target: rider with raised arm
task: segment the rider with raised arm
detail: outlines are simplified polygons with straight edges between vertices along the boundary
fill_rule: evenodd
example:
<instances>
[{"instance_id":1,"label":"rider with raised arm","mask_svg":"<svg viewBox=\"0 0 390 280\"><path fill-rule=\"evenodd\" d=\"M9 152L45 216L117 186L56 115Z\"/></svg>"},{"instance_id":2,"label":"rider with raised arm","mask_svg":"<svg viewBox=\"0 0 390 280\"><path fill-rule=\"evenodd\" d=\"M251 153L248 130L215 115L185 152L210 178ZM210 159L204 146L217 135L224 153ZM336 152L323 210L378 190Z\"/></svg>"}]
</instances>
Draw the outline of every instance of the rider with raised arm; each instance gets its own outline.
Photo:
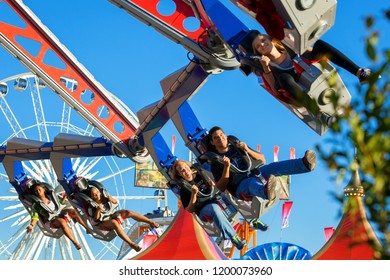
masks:
<instances>
[{"instance_id":1,"label":"rider with raised arm","mask_svg":"<svg viewBox=\"0 0 390 280\"><path fill-rule=\"evenodd\" d=\"M124 230L121 225L124 219L131 218L135 220L140 222L144 222L148 224L153 228L158 228L159 224L136 212L124 209L118 210L103 219L103 214L109 207L109 202L117 204L117 200L111 196L104 197L98 188L94 186L87 188L87 191L92 199L98 205L94 206L90 206L88 210L88 214L91 222L94 226L97 226L102 229L109 230L115 230L118 236L126 242L132 248L137 251L140 251L142 248L137 244L130 239Z\"/></svg>"},{"instance_id":2,"label":"rider with raised arm","mask_svg":"<svg viewBox=\"0 0 390 280\"><path fill-rule=\"evenodd\" d=\"M243 142L238 141L235 145L228 142L228 137L221 128L216 126L210 129L208 137L211 145L214 149L215 153L222 157L223 162L230 161L231 166L230 171L228 176L223 174L220 162L211 161L211 170L216 180L219 180L218 188L222 191L228 190L234 197L243 200L249 200L254 196L269 200L268 206L271 206L276 198L276 192L277 180L275 176L290 175L310 172L314 169L316 162L316 156L315 152L311 150L307 150L303 158L293 159L265 164L265 159L263 155L251 149ZM253 164L251 169L247 171L247 158L254 163L254 160L262 160L261 164Z\"/></svg>"},{"instance_id":3,"label":"rider with raised arm","mask_svg":"<svg viewBox=\"0 0 390 280\"><path fill-rule=\"evenodd\" d=\"M245 246L246 240L242 241L223 212L216 196L219 196L219 199L223 199L222 204L229 204L228 200L217 193L213 192L215 184L212 178L212 174L197 165L192 165L188 162L183 160L176 160L171 168L171 176L180 189L180 199L185 210L191 213L195 213L203 222L209 222L213 221L215 225L220 231L224 240L230 240L239 251ZM230 164L227 160L222 172L228 174Z\"/></svg>"},{"instance_id":4,"label":"rider with raised arm","mask_svg":"<svg viewBox=\"0 0 390 280\"><path fill-rule=\"evenodd\" d=\"M254 38L252 42L252 52L260 57L258 58L262 68L262 73L254 73L263 79L272 92L277 93L281 89L287 91L292 97L291 103L297 106L303 106L310 110L314 115L320 114L318 105L311 98L303 87L297 82L299 76L294 66L293 58L296 54L288 50L282 42L265 34L252 30L258 33ZM320 61L324 58L343 68L352 74L358 77L361 84L367 83L372 73L371 69L360 67L350 59L337 49L322 40L318 40L308 51L302 54L302 58L312 62ZM320 116L328 125L332 120L321 115Z\"/></svg>"}]
</instances>

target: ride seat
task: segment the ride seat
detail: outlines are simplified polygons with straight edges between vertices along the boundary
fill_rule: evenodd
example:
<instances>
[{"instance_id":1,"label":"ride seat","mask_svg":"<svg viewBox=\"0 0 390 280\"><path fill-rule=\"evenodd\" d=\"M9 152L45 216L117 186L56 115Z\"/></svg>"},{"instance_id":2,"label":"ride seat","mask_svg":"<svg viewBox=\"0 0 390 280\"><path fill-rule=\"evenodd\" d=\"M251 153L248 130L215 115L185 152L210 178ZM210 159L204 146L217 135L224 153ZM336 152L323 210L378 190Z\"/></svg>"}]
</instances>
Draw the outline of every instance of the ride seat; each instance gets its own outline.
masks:
<instances>
[{"instance_id":1,"label":"ride seat","mask_svg":"<svg viewBox=\"0 0 390 280\"><path fill-rule=\"evenodd\" d=\"M110 241L117 236L115 231L102 229L98 224L96 225L91 222L92 217L89 216L88 210L90 207L95 208L99 205L90 197L90 188L95 187L99 190L103 197L108 198L108 192L100 182L93 180L87 179L83 177L78 177L75 181L70 187L75 191L70 196L70 201L73 206L81 211L83 214L81 217L87 225L89 225L92 229L93 237L105 241ZM111 218L116 211L118 204L107 201L108 207L105 211L101 213L100 222Z\"/></svg>"},{"instance_id":2,"label":"ride seat","mask_svg":"<svg viewBox=\"0 0 390 280\"><path fill-rule=\"evenodd\" d=\"M58 197L53 188L49 184L42 182L40 182L30 177L25 183L20 186L23 191L19 198L24 206L25 206L29 213L31 213L33 204L36 203L48 213L48 221L50 222L59 216L62 211L66 206L65 204L61 204ZM58 239L64 234L62 229L58 228L44 226L45 223L40 216L38 226L40 228L44 235ZM41 185L45 190L46 194L55 205L55 209L51 210L41 199L34 194L33 189L37 184ZM67 221L69 226L72 227L74 223L69 217L64 217Z\"/></svg>"},{"instance_id":3,"label":"ride seat","mask_svg":"<svg viewBox=\"0 0 390 280\"><path fill-rule=\"evenodd\" d=\"M297 73L297 82L317 104L321 112L332 117L343 115L345 108L350 105L351 95L335 69L326 58L319 61L311 61L305 58L304 55L300 56L293 52L288 46L284 44L293 59L295 72ZM282 89L274 92L266 81L263 75L263 69L260 63L253 54L252 45L252 40L260 33L256 30L251 30L244 36L241 35L242 38L237 47L238 58L247 74L249 69L262 79L260 85L305 123L319 134L322 135L328 128L329 124L323 122L319 115L315 115L306 108L302 106L295 106L296 101L288 91ZM278 67L274 63L273 67Z\"/></svg>"}]
</instances>

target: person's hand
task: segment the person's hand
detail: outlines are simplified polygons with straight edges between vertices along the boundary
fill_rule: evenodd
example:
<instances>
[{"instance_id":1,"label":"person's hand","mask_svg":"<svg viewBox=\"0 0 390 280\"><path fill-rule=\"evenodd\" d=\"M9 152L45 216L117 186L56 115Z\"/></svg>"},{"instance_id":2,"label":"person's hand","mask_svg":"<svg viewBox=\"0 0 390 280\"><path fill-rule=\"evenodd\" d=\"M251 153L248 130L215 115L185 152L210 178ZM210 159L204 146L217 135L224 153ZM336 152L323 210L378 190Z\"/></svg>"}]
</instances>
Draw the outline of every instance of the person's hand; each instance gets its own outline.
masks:
<instances>
[{"instance_id":1,"label":"person's hand","mask_svg":"<svg viewBox=\"0 0 390 280\"><path fill-rule=\"evenodd\" d=\"M260 62L264 69L266 66L267 68L269 67L270 59L268 56L262 55L260 58Z\"/></svg>"},{"instance_id":2,"label":"person's hand","mask_svg":"<svg viewBox=\"0 0 390 280\"><path fill-rule=\"evenodd\" d=\"M102 211L103 209L103 207L100 203L97 208L97 211Z\"/></svg>"},{"instance_id":3,"label":"person's hand","mask_svg":"<svg viewBox=\"0 0 390 280\"><path fill-rule=\"evenodd\" d=\"M109 196L108 200L113 203L116 204L118 203L116 199L110 196Z\"/></svg>"},{"instance_id":4,"label":"person's hand","mask_svg":"<svg viewBox=\"0 0 390 280\"><path fill-rule=\"evenodd\" d=\"M230 168L230 163L231 165L230 160L228 157L224 156L222 159L222 163L224 166L225 167Z\"/></svg>"},{"instance_id":5,"label":"person's hand","mask_svg":"<svg viewBox=\"0 0 390 280\"><path fill-rule=\"evenodd\" d=\"M238 147L244 151L247 151L248 149L248 147L246 143L244 142L239 142Z\"/></svg>"},{"instance_id":6,"label":"person's hand","mask_svg":"<svg viewBox=\"0 0 390 280\"><path fill-rule=\"evenodd\" d=\"M62 196L61 201L61 203L64 203L66 201L67 197L66 192L64 192L60 195Z\"/></svg>"},{"instance_id":7,"label":"person's hand","mask_svg":"<svg viewBox=\"0 0 390 280\"><path fill-rule=\"evenodd\" d=\"M33 227L33 225L31 224L26 228L26 232L29 233L32 231Z\"/></svg>"},{"instance_id":8,"label":"person's hand","mask_svg":"<svg viewBox=\"0 0 390 280\"><path fill-rule=\"evenodd\" d=\"M210 186L215 186L215 182L211 179L209 178L207 181Z\"/></svg>"},{"instance_id":9,"label":"person's hand","mask_svg":"<svg viewBox=\"0 0 390 280\"><path fill-rule=\"evenodd\" d=\"M191 190L191 191L193 195L197 195L197 194L199 191L198 187L196 185L192 185Z\"/></svg>"}]
</instances>

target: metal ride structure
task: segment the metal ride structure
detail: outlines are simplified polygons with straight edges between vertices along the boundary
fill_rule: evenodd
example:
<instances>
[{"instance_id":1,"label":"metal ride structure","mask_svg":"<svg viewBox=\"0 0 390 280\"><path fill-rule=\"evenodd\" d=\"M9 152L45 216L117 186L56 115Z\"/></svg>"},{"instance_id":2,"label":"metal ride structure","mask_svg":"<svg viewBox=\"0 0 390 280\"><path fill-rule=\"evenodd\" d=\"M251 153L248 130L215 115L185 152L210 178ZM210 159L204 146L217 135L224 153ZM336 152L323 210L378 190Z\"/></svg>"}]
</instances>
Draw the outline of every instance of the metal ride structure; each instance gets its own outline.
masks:
<instances>
[{"instance_id":1,"label":"metal ride structure","mask_svg":"<svg viewBox=\"0 0 390 280\"><path fill-rule=\"evenodd\" d=\"M78 116L71 107L55 96L49 88L31 73L24 73L4 79L0 81L1 88L0 105L3 117L1 148L8 144L14 139L21 141L27 141L38 135L37 141L44 143L50 143L58 135L62 133L86 137L100 137L95 128ZM9 230L3 232L3 236L7 236L0 245L0 255L10 259L34 259L38 258L53 259L71 259L75 258L73 247L65 237L57 239L48 237L37 227L30 235L26 235L26 228L30 221L30 215L23 207L14 188L4 188L1 193L0 199L4 204L3 215L0 219L0 224ZM74 170L78 174L105 184L109 192L118 199L120 208L126 208L126 202L130 200L159 199L164 198L151 195L130 196L126 188L128 179L135 166L124 159L112 156L81 157L73 158L72 163ZM72 227L72 232L82 244L83 248L76 258L87 259L116 258L122 246L120 239L114 239L108 242L97 240L89 236L79 224L75 223ZM26 160L22 162L24 169L34 178L42 182L46 182L55 187L56 192L64 192L62 186L58 184L56 174L49 159L40 160ZM0 173L2 185L9 185L10 179L2 164ZM73 81L63 77L62 81L69 89L75 89L78 85ZM130 229L134 226L128 222L125 225L125 231ZM18 101L23 98L23 105Z\"/></svg>"},{"instance_id":2,"label":"metal ride structure","mask_svg":"<svg viewBox=\"0 0 390 280\"><path fill-rule=\"evenodd\" d=\"M207 80L210 75L240 68L248 76L249 57L240 47L250 30L219 1L173 1L176 7L171 14L164 15L158 10L159 0L145 1L109 0L115 5L119 7L173 41L180 44L195 56L189 64L168 77L161 82L164 96L161 100L146 107L137 113L137 118L99 83L94 78L21 1L4 0L0 3L16 14L22 21L25 26L21 27L0 21L0 42L3 47L26 66L33 73L37 80L46 85L71 107L102 136L110 148L104 156L113 155L123 158L128 158L136 162L142 162L153 159L163 174L169 179L168 170L175 158L158 131L171 119L189 148L199 159L205 152L202 141L207 132L198 121L187 101L191 98ZM257 10L254 12L241 1L231 1L250 15L261 18L260 24L268 27L276 18L280 24L267 31L284 36L293 35L294 42L285 41L295 51L300 54L332 26L336 2L330 0L326 5L311 1L296 1L298 9L276 0L261 13ZM310 94L326 112L332 115L341 113L338 107L334 108L329 100L328 78L334 77L338 78L337 88L330 92L341 92L342 105L349 101L349 95L337 74L331 65L321 70L318 65L305 65L298 57L296 63L304 69L302 83L309 88ZM12 141L3 144L0 155L3 162L23 162L32 157L36 159L44 159L43 154L48 158L47 152L40 148L48 144L51 149L48 153L55 154L56 145L52 139L41 138L41 143L19 142L12 146ZM281 103L320 135L326 131L327 126L321 122L305 108L298 108L280 99ZM246 219L262 216L268 209L264 208L265 202L255 199L249 204L236 201L232 202ZM73 150L59 160L78 158L86 154L90 157L97 156L91 146L87 147L77 144L75 139L70 145L63 144L63 149ZM200 23L195 31L186 29L182 22L189 18L194 18ZM71 170L56 170L56 176L51 179L62 184L66 180L60 176ZM32 42L37 42L39 46L34 54L26 46ZM51 64L48 54L54 55L55 59L60 62L61 66ZM77 88L69 88L63 80L77 83ZM296 16L305 18L304 23L295 21ZM8 176L10 181L15 178Z\"/></svg>"}]
</instances>

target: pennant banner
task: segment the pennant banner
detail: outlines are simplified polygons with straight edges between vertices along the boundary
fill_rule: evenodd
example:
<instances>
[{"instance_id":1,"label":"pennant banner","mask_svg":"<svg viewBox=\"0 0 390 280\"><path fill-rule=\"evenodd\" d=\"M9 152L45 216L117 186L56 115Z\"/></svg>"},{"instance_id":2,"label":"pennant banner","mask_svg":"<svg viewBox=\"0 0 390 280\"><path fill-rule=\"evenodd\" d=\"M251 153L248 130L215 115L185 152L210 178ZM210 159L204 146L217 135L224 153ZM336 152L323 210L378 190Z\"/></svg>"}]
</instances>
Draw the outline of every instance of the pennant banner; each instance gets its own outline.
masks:
<instances>
[{"instance_id":1,"label":"pennant banner","mask_svg":"<svg viewBox=\"0 0 390 280\"><path fill-rule=\"evenodd\" d=\"M274 162L277 162L278 160L279 146L274 146Z\"/></svg>"},{"instance_id":2,"label":"pennant banner","mask_svg":"<svg viewBox=\"0 0 390 280\"><path fill-rule=\"evenodd\" d=\"M289 222L288 220L291 210L291 209L293 202L291 201L286 201L288 202L284 202L282 208L282 229L285 228L287 228L289 226Z\"/></svg>"},{"instance_id":3,"label":"pennant banner","mask_svg":"<svg viewBox=\"0 0 390 280\"><path fill-rule=\"evenodd\" d=\"M333 234L335 230L333 227L326 227L328 228L324 228L325 238L326 242L328 241Z\"/></svg>"},{"instance_id":4,"label":"pennant banner","mask_svg":"<svg viewBox=\"0 0 390 280\"><path fill-rule=\"evenodd\" d=\"M173 156L175 152L176 141L176 137L174 134L172 137L172 152Z\"/></svg>"},{"instance_id":5,"label":"pennant banner","mask_svg":"<svg viewBox=\"0 0 390 280\"><path fill-rule=\"evenodd\" d=\"M295 152L295 148L290 148L290 159L295 159L296 157Z\"/></svg>"}]
</instances>

